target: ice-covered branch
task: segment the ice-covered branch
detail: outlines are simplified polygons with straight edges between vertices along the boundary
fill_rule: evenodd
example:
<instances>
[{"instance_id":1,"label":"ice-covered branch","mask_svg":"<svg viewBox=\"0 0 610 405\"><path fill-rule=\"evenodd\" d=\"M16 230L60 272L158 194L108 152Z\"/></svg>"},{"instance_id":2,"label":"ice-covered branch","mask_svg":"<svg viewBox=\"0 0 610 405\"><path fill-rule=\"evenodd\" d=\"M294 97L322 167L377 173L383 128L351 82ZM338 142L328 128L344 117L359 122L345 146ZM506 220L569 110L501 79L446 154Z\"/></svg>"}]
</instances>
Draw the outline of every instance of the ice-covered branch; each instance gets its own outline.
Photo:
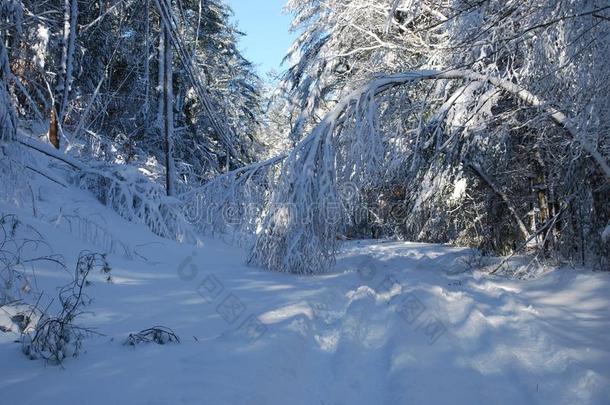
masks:
<instances>
[{"instance_id":1,"label":"ice-covered branch","mask_svg":"<svg viewBox=\"0 0 610 405\"><path fill-rule=\"evenodd\" d=\"M566 116L539 97L514 83L468 70L455 70L447 71L421 70L379 77L348 95L287 155L225 175L213 181L200 192L205 196L204 208L215 204L225 207L235 201L249 201L256 204L257 209L251 212L241 231L255 233L249 261L273 270L305 274L318 273L327 270L334 260L337 238L347 215L345 202L340 198L339 190L348 183L362 191L380 174L385 148L379 133L378 110L378 99L384 93L400 86L414 85L424 80L457 80L489 84L539 110L568 132L571 138L582 145L593 157L601 170L608 176L610 171L600 154L579 135ZM503 196L519 226L520 233L526 237L529 233L506 196L495 188ZM264 168L277 167L277 171L267 171L255 184L257 198L249 199L244 195L252 195L253 186L252 178ZM215 226L226 221L227 216L213 215ZM233 218L239 221L243 213ZM447 105L441 105L440 110L447 109ZM489 183L489 178L483 173L483 177Z\"/></svg>"}]
</instances>

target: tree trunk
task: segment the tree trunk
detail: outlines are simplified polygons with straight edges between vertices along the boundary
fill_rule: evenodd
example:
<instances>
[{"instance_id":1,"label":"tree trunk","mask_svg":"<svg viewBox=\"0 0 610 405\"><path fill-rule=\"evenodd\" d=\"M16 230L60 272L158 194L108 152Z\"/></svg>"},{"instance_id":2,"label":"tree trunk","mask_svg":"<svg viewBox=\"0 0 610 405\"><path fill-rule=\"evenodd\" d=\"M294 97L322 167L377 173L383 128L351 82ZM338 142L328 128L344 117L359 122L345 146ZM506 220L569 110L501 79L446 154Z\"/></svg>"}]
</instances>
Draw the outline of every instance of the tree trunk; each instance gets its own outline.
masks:
<instances>
[{"instance_id":1,"label":"tree trunk","mask_svg":"<svg viewBox=\"0 0 610 405\"><path fill-rule=\"evenodd\" d=\"M538 145L536 146L534 163L535 173L535 181L534 190L538 203L540 218L540 225L541 227L545 225L551 216L548 197L548 186L546 178L544 161ZM543 244L542 248L546 252L551 242L548 237L552 235L552 229L548 229L541 236Z\"/></svg>"},{"instance_id":2,"label":"tree trunk","mask_svg":"<svg viewBox=\"0 0 610 405\"><path fill-rule=\"evenodd\" d=\"M51 109L51 115L49 133L49 142L57 149L61 148L60 147L58 128L58 124L56 110L55 106L54 105Z\"/></svg>"},{"instance_id":3,"label":"tree trunk","mask_svg":"<svg viewBox=\"0 0 610 405\"><path fill-rule=\"evenodd\" d=\"M158 72L157 79L158 77L157 88L157 107L156 126L159 130L160 133L163 133L164 125L164 121L165 83L165 36L163 26L163 22L161 22L161 32L159 36L159 43L157 51L158 55Z\"/></svg>"},{"instance_id":4,"label":"tree trunk","mask_svg":"<svg viewBox=\"0 0 610 405\"><path fill-rule=\"evenodd\" d=\"M519 216L516 210L506 194L499 188L487 173L485 173L481 167L477 164L469 162L465 162L468 167L485 183L486 183L491 190L497 195L498 195L507 207L513 218L518 227L520 233L523 240L528 240L530 236L525 225Z\"/></svg>"},{"instance_id":5,"label":"tree trunk","mask_svg":"<svg viewBox=\"0 0 610 405\"><path fill-rule=\"evenodd\" d=\"M174 181L175 175L175 166L173 156L173 139L174 121L173 106L174 102L173 97L173 55L171 43L169 36L169 31L164 23L163 35L164 37L164 51L163 55L164 61L164 67L163 96L164 100L163 105L164 109L163 113L164 119L163 133L164 137L166 172L166 191L168 196L174 195L175 191Z\"/></svg>"},{"instance_id":6,"label":"tree trunk","mask_svg":"<svg viewBox=\"0 0 610 405\"><path fill-rule=\"evenodd\" d=\"M145 0L145 56L144 75L145 97L143 109L144 123L144 137L147 139L149 135L149 119L150 97L150 58L150 0Z\"/></svg>"},{"instance_id":7,"label":"tree trunk","mask_svg":"<svg viewBox=\"0 0 610 405\"><path fill-rule=\"evenodd\" d=\"M60 127L63 123L65 111L69 101L71 84L72 82L74 53L76 40L76 35L78 12L78 0L64 0L64 18L63 37L61 42L62 50L61 60L55 90L54 104L52 108L50 121L49 138L50 143L59 150L60 146L59 135L60 133Z\"/></svg>"}]
</instances>

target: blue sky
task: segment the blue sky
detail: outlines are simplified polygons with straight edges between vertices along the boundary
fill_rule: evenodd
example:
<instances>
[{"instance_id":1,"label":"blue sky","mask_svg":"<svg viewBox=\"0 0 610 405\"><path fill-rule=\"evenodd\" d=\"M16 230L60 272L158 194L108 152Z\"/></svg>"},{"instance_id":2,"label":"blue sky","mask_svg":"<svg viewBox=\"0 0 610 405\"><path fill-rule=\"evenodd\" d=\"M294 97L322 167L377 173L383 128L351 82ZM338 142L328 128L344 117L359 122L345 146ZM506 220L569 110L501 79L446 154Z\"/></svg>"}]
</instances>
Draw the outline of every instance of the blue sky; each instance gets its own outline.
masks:
<instances>
[{"instance_id":1,"label":"blue sky","mask_svg":"<svg viewBox=\"0 0 610 405\"><path fill-rule=\"evenodd\" d=\"M291 45L295 35L289 33L288 30L291 20L290 16L283 14L282 9L287 0L226 0L234 11L234 18L240 30L248 35L240 40L240 48L248 59L257 65L262 78L266 78L265 74L272 69L280 70L280 63Z\"/></svg>"}]
</instances>

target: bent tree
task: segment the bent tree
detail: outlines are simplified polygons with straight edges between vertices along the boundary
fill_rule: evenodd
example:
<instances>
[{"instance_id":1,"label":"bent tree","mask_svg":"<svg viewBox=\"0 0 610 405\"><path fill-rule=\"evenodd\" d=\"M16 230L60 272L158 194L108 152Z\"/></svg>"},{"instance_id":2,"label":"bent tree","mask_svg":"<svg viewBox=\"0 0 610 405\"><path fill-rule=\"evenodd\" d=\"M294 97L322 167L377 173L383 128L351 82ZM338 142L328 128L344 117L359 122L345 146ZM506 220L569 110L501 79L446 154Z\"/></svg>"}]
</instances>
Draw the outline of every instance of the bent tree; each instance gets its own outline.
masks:
<instances>
[{"instance_id":1,"label":"bent tree","mask_svg":"<svg viewBox=\"0 0 610 405\"><path fill-rule=\"evenodd\" d=\"M470 70L454 70L442 72L427 70L383 76L356 90L336 105L292 151L262 163L258 163L219 177L201 189L183 196L185 202L198 197L203 199L198 203L207 210L205 218L198 218L202 231L217 230L237 232L243 236L252 235L250 261L278 271L298 273L317 273L326 270L333 262L338 239L352 211L367 208L354 206L365 200L342 201L340 191L347 184L356 186L358 191L363 194L374 185L378 178L386 173L388 162L407 164L410 158L392 144L393 131L387 131L382 121L393 98L406 96L425 81L462 82L466 87L476 83L483 94L499 90L510 99L523 102L534 109L535 113L558 125L572 148L581 148L591 156L601 174L610 182L610 171L602 156L570 124L569 118L538 96L509 81L479 74ZM510 200L490 178L476 161L465 153L449 164L464 164L474 169L490 188L501 197L521 234L520 239L525 242L531 235ZM432 118L427 122L421 122L421 116L413 123L419 127L420 142L424 144L434 141L439 117L448 113L447 103L426 105L425 115ZM455 86L458 96L448 98L454 106L467 109L472 121L490 121L487 125L492 126L489 111L482 109L478 101L464 99L464 86ZM231 223L227 224L225 210L234 201L246 201L231 218ZM450 145L446 143L435 150L437 154ZM411 105L414 110L421 109L421 105ZM470 147L461 145L466 151Z\"/></svg>"}]
</instances>

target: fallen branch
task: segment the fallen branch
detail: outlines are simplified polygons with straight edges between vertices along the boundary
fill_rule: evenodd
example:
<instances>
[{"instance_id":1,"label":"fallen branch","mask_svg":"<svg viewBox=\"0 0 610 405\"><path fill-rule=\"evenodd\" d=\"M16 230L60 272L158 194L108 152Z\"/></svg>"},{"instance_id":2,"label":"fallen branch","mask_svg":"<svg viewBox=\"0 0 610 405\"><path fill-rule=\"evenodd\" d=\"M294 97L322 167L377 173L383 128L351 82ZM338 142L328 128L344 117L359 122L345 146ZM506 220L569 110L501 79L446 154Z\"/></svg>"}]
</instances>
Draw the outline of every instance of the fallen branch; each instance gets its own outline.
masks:
<instances>
[{"instance_id":1,"label":"fallen branch","mask_svg":"<svg viewBox=\"0 0 610 405\"><path fill-rule=\"evenodd\" d=\"M21 137L16 140L17 142L29 148L37 151L45 155L50 157L61 161L76 169L84 170L84 166L80 163L66 155L56 150L52 149L41 143L25 137Z\"/></svg>"},{"instance_id":2,"label":"fallen branch","mask_svg":"<svg viewBox=\"0 0 610 405\"><path fill-rule=\"evenodd\" d=\"M25 166L25 167L30 170L40 175L57 184L65 188L67 188L67 185L61 182L34 168L28 165Z\"/></svg>"},{"instance_id":3,"label":"fallen branch","mask_svg":"<svg viewBox=\"0 0 610 405\"><path fill-rule=\"evenodd\" d=\"M164 345L168 343L180 343L179 337L169 328L161 326L156 326L151 328L145 329L137 333L130 334L124 344L124 345L133 346L144 343L155 343L160 345Z\"/></svg>"}]
</instances>

